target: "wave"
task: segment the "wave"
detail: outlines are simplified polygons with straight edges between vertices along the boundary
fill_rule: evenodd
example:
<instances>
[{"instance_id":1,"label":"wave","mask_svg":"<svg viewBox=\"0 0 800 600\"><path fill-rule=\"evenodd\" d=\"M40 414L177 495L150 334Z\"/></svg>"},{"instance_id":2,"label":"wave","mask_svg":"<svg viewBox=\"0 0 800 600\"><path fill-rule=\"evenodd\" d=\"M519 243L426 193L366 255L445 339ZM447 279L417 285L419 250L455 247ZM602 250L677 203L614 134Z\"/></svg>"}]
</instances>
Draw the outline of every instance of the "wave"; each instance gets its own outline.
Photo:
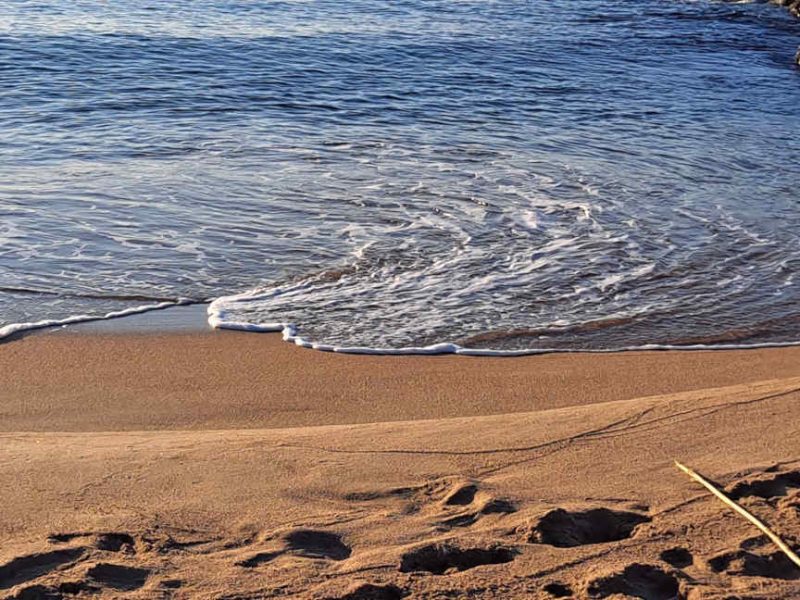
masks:
<instances>
[{"instance_id":1,"label":"wave","mask_svg":"<svg viewBox=\"0 0 800 600\"><path fill-rule=\"evenodd\" d=\"M800 300L800 215L790 165L800 151L797 115L786 109L796 97L796 78L785 56L799 26L782 12L712 3L619 2L603 0L577 15L572 2L498 4L449 0L434 4L413 0L397 11L374 11L373 3L356 3L360 35L342 37L356 22L341 4L282 3L268 9L210 0L182 19L169 19L171 9L148 11L79 5L63 14L21 6L14 35L2 40L4 82L27 81L6 103L9 124L0 134L0 155L15 167L0 185L0 326L8 337L13 332L131 314L125 308L138 305L171 306L183 297L215 299L209 319L213 326L248 331L278 331L295 344L330 351L395 354L528 354L555 351L729 347L800 339L800 322L789 322ZM62 91L80 85L88 92L65 106ZM235 296L226 294L259 286L281 289ZM766 332L758 321L767 317L785 319ZM168 71L171 75L154 82L148 74Z\"/></svg>"},{"instance_id":2,"label":"wave","mask_svg":"<svg viewBox=\"0 0 800 600\"><path fill-rule=\"evenodd\" d=\"M450 354L466 356L501 357L514 357L558 353L592 353L603 354L636 351L664 351L671 350L690 351L735 350L800 346L800 341L752 343L748 344L724 343L654 344L634 345L610 348L577 349L573 348L530 348L510 350L466 347L455 343L444 342L427 345L395 348L387 348L363 346L349 346L321 343L302 337L299 333L300 329L297 324L289 322L254 323L243 321L228 320L229 306L240 301L264 300L282 294L280 287L265 292L256 290L218 298L209 304L207 311L209 316L208 323L212 328L261 333L281 333L283 340L299 347L321 351L345 354L372 355L441 355ZM588 324L590 328L596 328L596 324ZM615 319L615 325L623 320Z\"/></svg>"},{"instance_id":3,"label":"wave","mask_svg":"<svg viewBox=\"0 0 800 600\"><path fill-rule=\"evenodd\" d=\"M638 319L623 317L616 317L562 327L500 330L487 332L466 338L463 345L451 342L439 342L423 346L389 347L340 345L314 341L300 334L300 325L290 322L253 322L236 320L229 318L233 306L240 302L269 300L284 293L284 288L277 287L269 290L253 290L217 298L207 305L208 323L212 328L257 333L280 333L284 341L306 349L343 354L370 355L452 355L494 357L515 357L559 353L584 353L603 354L636 351L693 351L738 350L800 346L800 340L792 341L743 343L733 341L757 337L753 327L719 335L679 338L670 343L655 343L603 348L580 348L546 347L506 349L469 347L473 343L500 342L512 338L550 334L556 331L589 331L628 324ZM188 299L177 299L118 310L101 315L75 315L59 319L49 319L32 322L14 323L0 327L0 340L7 340L29 331L95 321L116 319L143 313L199 303ZM318 272L301 283L292 286L293 291L312 286L340 270ZM771 319L764 322L764 326L774 326L778 321Z\"/></svg>"}]
</instances>

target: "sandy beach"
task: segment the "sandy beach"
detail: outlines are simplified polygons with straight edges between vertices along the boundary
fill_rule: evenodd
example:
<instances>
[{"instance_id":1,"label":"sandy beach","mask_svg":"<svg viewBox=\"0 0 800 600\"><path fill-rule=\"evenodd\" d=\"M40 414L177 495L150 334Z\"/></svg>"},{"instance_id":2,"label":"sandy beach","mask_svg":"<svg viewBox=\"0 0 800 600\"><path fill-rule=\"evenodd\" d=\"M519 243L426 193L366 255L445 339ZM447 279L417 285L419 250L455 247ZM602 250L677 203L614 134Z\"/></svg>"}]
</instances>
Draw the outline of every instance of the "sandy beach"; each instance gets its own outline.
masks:
<instances>
[{"instance_id":1,"label":"sandy beach","mask_svg":"<svg viewBox=\"0 0 800 600\"><path fill-rule=\"evenodd\" d=\"M796 598L800 593L800 573L767 539L674 467L676 458L709 477L793 544L800 542L800 428L795 413L800 394L800 348L741 351L547 355L513 359L343 356L298 349L273 336L225 332L152 335L56 332L36 335L0 345L0 443L3 486L0 490L0 597L15 598L402 598Z\"/></svg>"},{"instance_id":2,"label":"sandy beach","mask_svg":"<svg viewBox=\"0 0 800 600\"><path fill-rule=\"evenodd\" d=\"M800 74L800 0L666 2L662 0L346 2L342 0L149 2L0 2L0 413L0 600L438 600L467 598L505 600L800 600L800 223L798 78Z\"/></svg>"}]
</instances>

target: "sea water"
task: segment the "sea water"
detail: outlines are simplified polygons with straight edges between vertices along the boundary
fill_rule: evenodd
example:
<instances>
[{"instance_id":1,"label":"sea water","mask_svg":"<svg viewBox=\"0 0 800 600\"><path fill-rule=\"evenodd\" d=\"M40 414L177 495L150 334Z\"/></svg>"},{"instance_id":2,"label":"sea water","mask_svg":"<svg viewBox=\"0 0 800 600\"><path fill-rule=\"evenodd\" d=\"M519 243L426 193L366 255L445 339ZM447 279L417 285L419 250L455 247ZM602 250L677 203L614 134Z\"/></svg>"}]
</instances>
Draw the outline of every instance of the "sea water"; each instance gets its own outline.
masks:
<instances>
[{"instance_id":1,"label":"sea water","mask_svg":"<svg viewBox=\"0 0 800 600\"><path fill-rule=\"evenodd\" d=\"M800 110L800 73L791 60L800 41L800 24L774 5L670 0L347 0L197 0L193 2L0 0L0 330L4 335L36 323L118 315L184 301L211 302L209 318L214 326L283 331L287 340L328 349L455 351L463 348L504 352L668 346L741 346L800 342Z\"/></svg>"}]
</instances>

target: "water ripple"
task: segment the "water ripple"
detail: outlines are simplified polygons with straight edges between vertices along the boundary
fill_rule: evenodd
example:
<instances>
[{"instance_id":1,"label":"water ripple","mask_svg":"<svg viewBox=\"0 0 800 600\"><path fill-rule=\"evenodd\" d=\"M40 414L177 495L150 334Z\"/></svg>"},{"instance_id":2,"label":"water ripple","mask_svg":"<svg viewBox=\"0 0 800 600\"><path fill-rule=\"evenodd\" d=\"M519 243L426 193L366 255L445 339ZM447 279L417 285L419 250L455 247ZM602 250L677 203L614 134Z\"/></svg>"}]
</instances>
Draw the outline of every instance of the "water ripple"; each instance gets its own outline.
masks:
<instances>
[{"instance_id":1,"label":"water ripple","mask_svg":"<svg viewBox=\"0 0 800 600\"><path fill-rule=\"evenodd\" d=\"M791 64L800 24L770 5L654 0L590 0L577 6L565 0L405 0L389 3L331 0L276 2L201 0L186 7L161 2L0 1L0 283L0 325L58 320L79 314L115 314L142 303L226 297L216 304L232 322L254 325L295 323L302 338L330 345L395 348L446 343L480 349L601 349L647 345L748 344L799 342L800 198L793 169L800 159L800 115L790 110L800 90L800 77Z\"/></svg>"}]
</instances>

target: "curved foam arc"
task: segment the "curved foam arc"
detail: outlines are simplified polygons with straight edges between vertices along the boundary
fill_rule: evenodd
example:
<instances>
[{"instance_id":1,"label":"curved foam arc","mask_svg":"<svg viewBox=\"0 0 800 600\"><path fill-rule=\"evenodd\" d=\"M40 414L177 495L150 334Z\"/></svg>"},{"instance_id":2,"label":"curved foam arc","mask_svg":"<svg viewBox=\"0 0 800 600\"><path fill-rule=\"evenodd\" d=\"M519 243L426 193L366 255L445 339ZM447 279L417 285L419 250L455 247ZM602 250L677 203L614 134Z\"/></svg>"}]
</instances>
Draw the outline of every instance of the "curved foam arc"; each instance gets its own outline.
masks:
<instances>
[{"instance_id":1,"label":"curved foam arc","mask_svg":"<svg viewBox=\"0 0 800 600\"><path fill-rule=\"evenodd\" d=\"M186 304L189 301L179 301L177 302L161 302L156 304L146 305L110 312L103 315L76 315L60 319L51 319L32 322L18 323L14 323L0 327L0 340L21 332L87 322L113 319Z\"/></svg>"},{"instance_id":2,"label":"curved foam arc","mask_svg":"<svg viewBox=\"0 0 800 600\"><path fill-rule=\"evenodd\" d=\"M704 344L684 345L650 344L612 348L578 350L566 348L534 348L510 350L475 348L464 347L454 343L444 342L417 347L384 348L360 346L340 346L312 341L299 335L299 328L297 324L289 322L255 323L227 320L225 306L230 303L245 300L265 299L283 294L282 289L277 288L266 292L254 290L234 295L220 297L209 304L207 311L209 316L208 321L211 328L263 333L281 333L283 340L303 348L345 354L378 355L432 355L453 354L467 356L502 357L513 357L557 353L591 353L600 354L633 351L652 351L675 350L693 351L710 350L735 350L800 346L800 341L750 344L724 344L712 345Z\"/></svg>"}]
</instances>

